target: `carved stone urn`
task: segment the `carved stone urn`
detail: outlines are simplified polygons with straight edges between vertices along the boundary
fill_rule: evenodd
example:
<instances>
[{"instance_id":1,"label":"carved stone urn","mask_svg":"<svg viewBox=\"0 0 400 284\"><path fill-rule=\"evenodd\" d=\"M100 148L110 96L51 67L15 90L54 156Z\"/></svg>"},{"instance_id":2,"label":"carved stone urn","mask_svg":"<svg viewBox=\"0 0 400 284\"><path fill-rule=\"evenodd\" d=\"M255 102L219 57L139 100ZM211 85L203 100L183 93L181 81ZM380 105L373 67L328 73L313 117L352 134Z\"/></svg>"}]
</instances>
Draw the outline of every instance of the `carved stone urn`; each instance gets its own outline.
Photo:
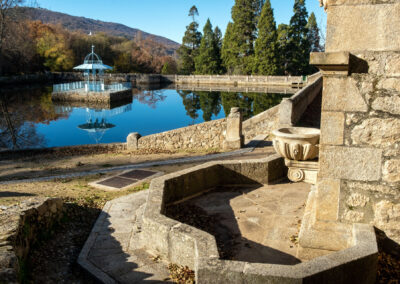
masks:
<instances>
[{"instance_id":1,"label":"carved stone urn","mask_svg":"<svg viewBox=\"0 0 400 284\"><path fill-rule=\"evenodd\" d=\"M273 146L278 154L285 158L285 164L289 167L288 177L291 181L296 182L304 181L315 185L318 171L318 162L315 160L318 158L319 150L318 146L320 137L320 130L313 128L289 127L287 128L281 128L273 131L272 134L275 136L273 140Z\"/></svg>"},{"instance_id":2,"label":"carved stone urn","mask_svg":"<svg viewBox=\"0 0 400 284\"><path fill-rule=\"evenodd\" d=\"M320 135L320 130L313 128L291 127L287 128L281 128L273 131L272 133L275 137L273 140L274 147L278 154L287 159L292 160L301 161L312 160L318 157L319 151L318 147Z\"/></svg>"}]
</instances>

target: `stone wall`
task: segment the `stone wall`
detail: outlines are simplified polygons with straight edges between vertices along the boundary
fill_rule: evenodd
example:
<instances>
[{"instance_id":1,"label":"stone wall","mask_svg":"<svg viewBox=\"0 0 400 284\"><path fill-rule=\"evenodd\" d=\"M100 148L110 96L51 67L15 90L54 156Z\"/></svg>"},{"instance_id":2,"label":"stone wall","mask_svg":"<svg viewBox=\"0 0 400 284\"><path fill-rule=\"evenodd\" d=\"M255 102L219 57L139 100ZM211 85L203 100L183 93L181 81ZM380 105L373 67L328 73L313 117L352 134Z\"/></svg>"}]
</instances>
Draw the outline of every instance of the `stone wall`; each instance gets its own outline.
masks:
<instances>
[{"instance_id":1,"label":"stone wall","mask_svg":"<svg viewBox=\"0 0 400 284\"><path fill-rule=\"evenodd\" d=\"M69 102L67 101L76 102L87 102L96 103L111 104L112 102L129 99L132 97L132 90L114 91L92 92L77 92L73 91L63 92L56 92L52 93L52 100L54 101Z\"/></svg>"},{"instance_id":2,"label":"stone wall","mask_svg":"<svg viewBox=\"0 0 400 284\"><path fill-rule=\"evenodd\" d=\"M300 245L306 243L311 247L323 249L334 249L333 238L339 239L349 232L343 227L348 224L361 222L371 224L384 231L388 237L400 244L400 64L400 2L396 0L381 1L369 0L355 0L349 1L330 0L324 1L328 15L328 22L326 46L327 53L311 53L311 63L319 67L323 74L323 88L319 172L311 233L300 237ZM334 236L332 228L337 228Z\"/></svg>"},{"instance_id":3,"label":"stone wall","mask_svg":"<svg viewBox=\"0 0 400 284\"><path fill-rule=\"evenodd\" d=\"M307 83L307 81L303 81L303 77L299 76L241 76L219 75L192 75L188 76L182 75L139 74L131 73L110 73L103 76L106 83L111 82L130 82L134 85L158 84L167 83L185 84L208 85L219 85L242 86L246 86L250 87L255 86L300 86ZM81 72L48 72L35 74L0 77L0 85L30 84L35 83L50 83L70 81L81 81L85 79Z\"/></svg>"},{"instance_id":4,"label":"stone wall","mask_svg":"<svg viewBox=\"0 0 400 284\"><path fill-rule=\"evenodd\" d=\"M169 150L184 149L207 149L213 148L218 149L222 148L225 140L226 128L226 118L194 125L169 131L151 135L142 137L138 140L138 149L165 149Z\"/></svg>"},{"instance_id":5,"label":"stone wall","mask_svg":"<svg viewBox=\"0 0 400 284\"><path fill-rule=\"evenodd\" d=\"M297 124L300 120L310 104L312 103L317 96L321 94L322 90L322 76L320 75L311 83L291 97L283 99L280 105L279 114L279 124L282 126L293 126Z\"/></svg>"},{"instance_id":6,"label":"stone wall","mask_svg":"<svg viewBox=\"0 0 400 284\"><path fill-rule=\"evenodd\" d=\"M23 201L21 204L7 208L1 207L0 212L0 283L15 283L19 282L19 275L22 269L24 269L23 265L31 248L37 241L42 240L44 235L49 232L54 224L59 221L63 214L63 204L61 199L41 198L34 198Z\"/></svg>"},{"instance_id":7,"label":"stone wall","mask_svg":"<svg viewBox=\"0 0 400 284\"><path fill-rule=\"evenodd\" d=\"M247 142L251 140L258 135L265 134L270 134L272 130L278 128L279 122L279 104L243 122L243 134Z\"/></svg>"},{"instance_id":8,"label":"stone wall","mask_svg":"<svg viewBox=\"0 0 400 284\"><path fill-rule=\"evenodd\" d=\"M298 85L302 85L306 83L306 81L303 81L303 76L244 76L234 75L236 76L228 75L190 75L186 76L180 75L176 75L175 78L171 77L171 81L177 84L197 84L204 85L202 84L211 85L229 85L238 86L243 85L250 86L255 85L259 86L263 85L286 86Z\"/></svg>"},{"instance_id":9,"label":"stone wall","mask_svg":"<svg viewBox=\"0 0 400 284\"><path fill-rule=\"evenodd\" d=\"M400 103L400 52L368 52L357 54L357 58L365 60L369 67L368 73L354 73L350 76L336 77L327 76L324 80L324 93L322 105L322 122L320 165L320 181L327 186L336 188L339 201L334 217L343 222L352 222L372 223L400 243Z\"/></svg>"}]
</instances>

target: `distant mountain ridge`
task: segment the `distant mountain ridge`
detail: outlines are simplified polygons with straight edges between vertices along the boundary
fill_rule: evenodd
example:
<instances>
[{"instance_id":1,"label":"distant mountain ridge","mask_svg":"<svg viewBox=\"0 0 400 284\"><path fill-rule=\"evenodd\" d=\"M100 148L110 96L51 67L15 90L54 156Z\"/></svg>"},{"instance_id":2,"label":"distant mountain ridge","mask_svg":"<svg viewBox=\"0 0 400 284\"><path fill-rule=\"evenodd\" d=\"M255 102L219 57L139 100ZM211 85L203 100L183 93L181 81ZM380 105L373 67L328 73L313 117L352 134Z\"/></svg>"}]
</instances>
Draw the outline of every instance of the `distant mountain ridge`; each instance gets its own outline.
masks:
<instances>
[{"instance_id":1,"label":"distant mountain ridge","mask_svg":"<svg viewBox=\"0 0 400 284\"><path fill-rule=\"evenodd\" d=\"M156 42L165 46L172 53L179 48L180 44L167 38L161 36L155 35L121 24L90 19L89 18L74 16L41 8L22 7L17 9L21 11L21 16L30 20L39 20L44 23L53 24L61 24L66 29L72 31L81 31L88 34L90 32L103 32L113 36L122 36L131 39L135 38L140 32L142 39L150 38Z\"/></svg>"}]
</instances>

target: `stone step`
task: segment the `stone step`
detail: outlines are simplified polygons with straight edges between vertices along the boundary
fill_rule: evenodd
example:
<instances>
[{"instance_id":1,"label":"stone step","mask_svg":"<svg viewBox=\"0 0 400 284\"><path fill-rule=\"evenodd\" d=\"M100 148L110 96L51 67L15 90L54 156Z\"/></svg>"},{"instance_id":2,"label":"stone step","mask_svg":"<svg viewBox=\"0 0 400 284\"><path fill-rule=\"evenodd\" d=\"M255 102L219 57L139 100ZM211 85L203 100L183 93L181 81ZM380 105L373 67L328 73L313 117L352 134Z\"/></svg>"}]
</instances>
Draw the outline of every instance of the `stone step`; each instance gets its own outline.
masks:
<instances>
[{"instance_id":1,"label":"stone step","mask_svg":"<svg viewBox=\"0 0 400 284\"><path fill-rule=\"evenodd\" d=\"M78 263L89 273L100 282L105 283L141 283L144 281L151 281L154 283L166 283L170 282L167 264L154 257L141 247L140 235L141 231L142 217L144 210L148 191L142 191L107 202L82 250L78 259Z\"/></svg>"}]
</instances>

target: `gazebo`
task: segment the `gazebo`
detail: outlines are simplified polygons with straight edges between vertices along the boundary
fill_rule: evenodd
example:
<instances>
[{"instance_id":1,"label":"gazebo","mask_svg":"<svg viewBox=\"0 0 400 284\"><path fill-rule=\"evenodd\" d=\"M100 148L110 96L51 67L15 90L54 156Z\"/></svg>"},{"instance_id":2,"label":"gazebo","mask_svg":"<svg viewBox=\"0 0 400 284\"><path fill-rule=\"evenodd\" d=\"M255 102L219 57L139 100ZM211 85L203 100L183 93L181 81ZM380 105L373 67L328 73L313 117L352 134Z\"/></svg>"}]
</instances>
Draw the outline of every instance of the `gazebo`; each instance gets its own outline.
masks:
<instances>
[{"instance_id":1,"label":"gazebo","mask_svg":"<svg viewBox=\"0 0 400 284\"><path fill-rule=\"evenodd\" d=\"M104 64L99 55L94 52L94 45L92 45L92 51L85 58L83 64L80 65L73 68L75 70L83 71L84 79L81 81L70 82L53 85L52 101L67 101L90 102L110 104L111 102L120 101L120 100L132 98L132 86L130 81L122 82L113 82L113 77L111 73L107 80L107 85L105 85L105 76L103 76L105 70L113 69L112 67Z\"/></svg>"},{"instance_id":2,"label":"gazebo","mask_svg":"<svg viewBox=\"0 0 400 284\"><path fill-rule=\"evenodd\" d=\"M87 84L85 84L85 92L92 91L98 92L105 90L104 81L100 76L104 74L104 70L109 70L113 68L111 66L105 65L101 59L94 51L94 45L92 45L92 49L91 53L86 56L84 60L84 63L78 66L74 67L74 70L84 70L84 75L87 79L86 80Z\"/></svg>"}]
</instances>

